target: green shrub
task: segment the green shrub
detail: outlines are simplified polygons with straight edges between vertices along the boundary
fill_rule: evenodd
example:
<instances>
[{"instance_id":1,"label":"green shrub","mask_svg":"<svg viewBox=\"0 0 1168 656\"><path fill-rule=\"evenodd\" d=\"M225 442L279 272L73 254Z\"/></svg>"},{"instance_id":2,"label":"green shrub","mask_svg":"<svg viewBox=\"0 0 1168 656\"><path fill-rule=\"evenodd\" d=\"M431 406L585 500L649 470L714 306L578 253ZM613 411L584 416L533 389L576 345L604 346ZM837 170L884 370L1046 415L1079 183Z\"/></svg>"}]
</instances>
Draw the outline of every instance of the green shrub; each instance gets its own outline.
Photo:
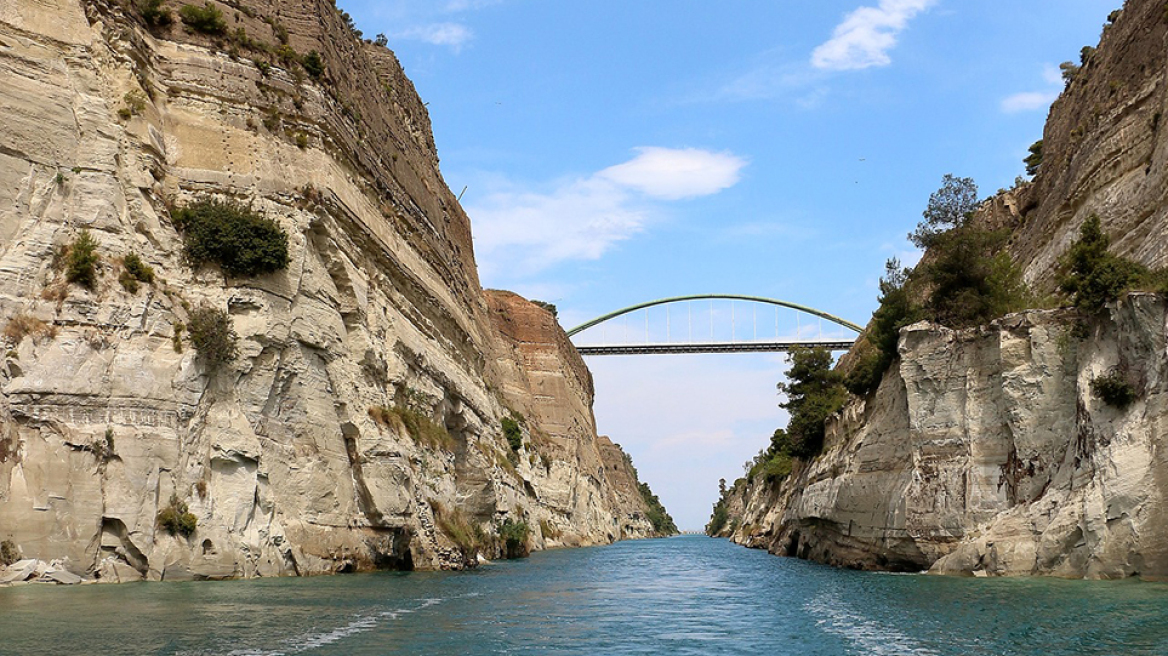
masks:
<instances>
[{"instance_id":1,"label":"green shrub","mask_svg":"<svg viewBox=\"0 0 1168 656\"><path fill-rule=\"evenodd\" d=\"M1094 378L1090 383L1092 391L1107 404L1116 408L1123 409L1130 405L1136 399L1136 389L1120 372L1113 372Z\"/></svg>"},{"instance_id":2,"label":"green shrub","mask_svg":"<svg viewBox=\"0 0 1168 656\"><path fill-rule=\"evenodd\" d=\"M519 423L511 417L503 417L501 420L502 431L511 449L516 452L522 448L522 432Z\"/></svg>"},{"instance_id":3,"label":"green shrub","mask_svg":"<svg viewBox=\"0 0 1168 656\"><path fill-rule=\"evenodd\" d=\"M725 497L718 499L714 506L710 521L708 523L705 530L708 535L715 536L722 532L729 522L729 512L726 506L726 500Z\"/></svg>"},{"instance_id":4,"label":"green shrub","mask_svg":"<svg viewBox=\"0 0 1168 656\"><path fill-rule=\"evenodd\" d=\"M126 290L131 293L136 293L139 287L139 283L153 284L155 277L153 268L143 262L136 253L132 252L123 257L123 270L119 277L119 281Z\"/></svg>"},{"instance_id":5,"label":"green shrub","mask_svg":"<svg viewBox=\"0 0 1168 656\"><path fill-rule=\"evenodd\" d=\"M912 301L908 284L912 270L901 267L899 259L893 258L886 262L886 271L879 283L881 294L877 308L864 338L875 350L864 351L849 373L844 384L852 394L863 395L876 389L886 371L898 355L899 330L919 319L920 310Z\"/></svg>"},{"instance_id":6,"label":"green shrub","mask_svg":"<svg viewBox=\"0 0 1168 656\"><path fill-rule=\"evenodd\" d=\"M198 201L173 213L174 223L183 232L185 253L192 264L216 263L229 275L248 276L264 274L284 269L289 264L288 235L275 221L261 216L252 210L237 203L208 199Z\"/></svg>"},{"instance_id":7,"label":"green shrub","mask_svg":"<svg viewBox=\"0 0 1168 656\"><path fill-rule=\"evenodd\" d=\"M830 351L824 348L795 348L788 354L792 365L787 374L788 382L777 384L778 391L788 399L779 405L789 412L790 417L785 433L788 440L783 450L790 455L803 458L814 456L821 450L825 434L825 420L844 406L847 395L840 372L833 369L833 358Z\"/></svg>"},{"instance_id":8,"label":"green shrub","mask_svg":"<svg viewBox=\"0 0 1168 656\"><path fill-rule=\"evenodd\" d=\"M221 365L235 360L238 354L237 346L238 336L234 330L230 316L225 311L207 306L202 306L192 311L187 328L190 340L199 356L213 370Z\"/></svg>"},{"instance_id":9,"label":"green shrub","mask_svg":"<svg viewBox=\"0 0 1168 656\"><path fill-rule=\"evenodd\" d=\"M222 13L218 8L209 3L205 3L203 7L199 7L192 5L183 5L178 12L183 23L193 30L204 34L223 35L227 29L227 25Z\"/></svg>"},{"instance_id":10,"label":"green shrub","mask_svg":"<svg viewBox=\"0 0 1168 656\"><path fill-rule=\"evenodd\" d=\"M124 94L123 99L130 116L138 115L144 112L147 106L148 99L146 95L141 91L135 89Z\"/></svg>"},{"instance_id":11,"label":"green shrub","mask_svg":"<svg viewBox=\"0 0 1168 656\"><path fill-rule=\"evenodd\" d=\"M324 73L325 67L321 54L315 50L311 50L301 58L300 63L308 74L314 78L318 78Z\"/></svg>"},{"instance_id":12,"label":"green shrub","mask_svg":"<svg viewBox=\"0 0 1168 656\"><path fill-rule=\"evenodd\" d=\"M183 351L182 335L186 328L186 326L183 322L175 320L172 325L173 330L172 335L172 346L174 351L181 354Z\"/></svg>"},{"instance_id":13,"label":"green shrub","mask_svg":"<svg viewBox=\"0 0 1168 656\"><path fill-rule=\"evenodd\" d=\"M528 524L523 521L516 521L507 517L498 527L498 535L503 542L505 558L511 559L525 557L530 554L527 542L530 532Z\"/></svg>"},{"instance_id":14,"label":"green shrub","mask_svg":"<svg viewBox=\"0 0 1168 656\"><path fill-rule=\"evenodd\" d=\"M655 533L662 536L673 535L679 533L676 524L659 499L651 490L647 483L639 482L638 487L641 496L647 508L646 516L652 526Z\"/></svg>"},{"instance_id":15,"label":"green shrub","mask_svg":"<svg viewBox=\"0 0 1168 656\"><path fill-rule=\"evenodd\" d=\"M197 525L197 518L190 512L186 503L179 500L176 495L172 495L169 504L159 511L156 519L159 527L171 535L180 535L188 537L195 533Z\"/></svg>"},{"instance_id":16,"label":"green shrub","mask_svg":"<svg viewBox=\"0 0 1168 656\"><path fill-rule=\"evenodd\" d=\"M1089 314L1099 314L1108 303L1114 301L1127 290L1150 274L1145 267L1108 252L1110 238L1102 231L1099 217L1093 214L1081 226L1079 238L1063 256L1060 263L1064 272L1060 279L1060 288L1070 296L1074 306Z\"/></svg>"},{"instance_id":17,"label":"green shrub","mask_svg":"<svg viewBox=\"0 0 1168 656\"><path fill-rule=\"evenodd\" d=\"M0 543L0 566L8 566L20 559L20 554L16 544L11 540L5 540Z\"/></svg>"},{"instance_id":18,"label":"green shrub","mask_svg":"<svg viewBox=\"0 0 1168 656\"><path fill-rule=\"evenodd\" d=\"M69 247L65 259L66 277L69 282L78 284L88 289L93 289L97 280L96 264L100 261L96 251L98 243L92 236L87 229L83 229L77 238Z\"/></svg>"},{"instance_id":19,"label":"green shrub","mask_svg":"<svg viewBox=\"0 0 1168 656\"><path fill-rule=\"evenodd\" d=\"M143 19L149 26L156 27L162 27L169 26L173 21L173 17L169 9L165 7L163 0L134 0L133 5Z\"/></svg>"},{"instance_id":20,"label":"green shrub","mask_svg":"<svg viewBox=\"0 0 1168 656\"><path fill-rule=\"evenodd\" d=\"M1029 147L1029 155L1023 160L1026 167L1026 173L1031 176L1036 175L1042 162L1043 144L1043 140L1039 139Z\"/></svg>"},{"instance_id":21,"label":"green shrub","mask_svg":"<svg viewBox=\"0 0 1168 656\"><path fill-rule=\"evenodd\" d=\"M529 302L547 311L554 317L558 318L558 310L555 304L533 299Z\"/></svg>"},{"instance_id":22,"label":"green shrub","mask_svg":"<svg viewBox=\"0 0 1168 656\"><path fill-rule=\"evenodd\" d=\"M762 463L757 472L751 472L756 476L761 476L769 483L773 483L780 482L786 479L791 472L793 467L793 460L791 454L784 452L774 452Z\"/></svg>"},{"instance_id":23,"label":"green shrub","mask_svg":"<svg viewBox=\"0 0 1168 656\"><path fill-rule=\"evenodd\" d=\"M1026 308L1031 300L1022 281L1020 270L1013 262L1006 249L1009 234L1006 230L991 231L967 225L937 235L929 249L930 258L918 267L922 282L929 291L924 307L925 314L930 320L952 328L964 328L986 323L1005 314Z\"/></svg>"}]
</instances>

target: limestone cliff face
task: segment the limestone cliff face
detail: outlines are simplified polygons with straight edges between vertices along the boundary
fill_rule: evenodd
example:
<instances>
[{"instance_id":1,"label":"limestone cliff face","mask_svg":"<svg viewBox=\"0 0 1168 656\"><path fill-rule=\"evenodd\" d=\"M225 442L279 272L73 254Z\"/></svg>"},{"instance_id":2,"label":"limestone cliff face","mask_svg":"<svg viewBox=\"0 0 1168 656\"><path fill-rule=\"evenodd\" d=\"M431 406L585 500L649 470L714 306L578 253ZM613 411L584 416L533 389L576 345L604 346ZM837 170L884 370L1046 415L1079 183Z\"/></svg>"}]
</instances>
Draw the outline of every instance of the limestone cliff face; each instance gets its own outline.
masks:
<instances>
[{"instance_id":1,"label":"limestone cliff face","mask_svg":"<svg viewBox=\"0 0 1168 656\"><path fill-rule=\"evenodd\" d=\"M1103 578L1133 576L1168 578L1168 534L1165 523L1168 465L1163 456L1168 414L1164 405L1166 353L1164 299L1137 293L1122 300L1086 339L1070 331L1075 319L1061 312L1033 311L1009 316L980 329L956 332L922 323L902 330L898 360L872 396L854 400L830 423L826 452L811 463L801 463L782 486L741 482L725 499L733 521L724 533L745 544L849 567L1001 575L1032 574ZM1044 133L1043 158L1036 180L997 197L983 207L978 221L1012 230L1011 251L1031 286L1051 291L1057 263L1089 215L1099 214L1116 252L1155 268L1168 265L1168 140L1162 117L1168 102L1168 27L1162 1L1129 0L1104 31L1099 45L1052 108ZM1105 405L1090 388L1090 381L1118 367L1137 381L1137 402L1122 410Z\"/></svg>"},{"instance_id":2,"label":"limestone cliff face","mask_svg":"<svg viewBox=\"0 0 1168 656\"><path fill-rule=\"evenodd\" d=\"M1061 311L1035 311L1010 316L981 329L954 331L924 323L903 330L899 361L872 397L854 400L830 425L825 454L798 469L785 486L740 486L730 514L741 513L734 539L782 553L854 568L1004 575L1033 574L1101 578L1133 577L1168 578L1168 526L1165 522L1168 466L1161 443L1168 427L1167 307L1164 298L1151 294L1132 294L1087 338L1074 337L1073 322ZM1092 391L1089 381L1120 367L1140 381L1136 402L1122 410L1108 405Z\"/></svg>"},{"instance_id":3,"label":"limestone cliff face","mask_svg":"<svg viewBox=\"0 0 1168 656\"><path fill-rule=\"evenodd\" d=\"M0 318L34 328L6 331L0 385L0 539L13 541L26 558L65 559L72 571L111 580L306 574L384 567L459 567L467 558L440 529L435 507L459 512L486 530L505 517L528 522L532 544L590 544L649 534L639 499L627 499L612 482L629 472L605 459L612 444L594 434L589 374L553 320L517 297L485 296L477 281L468 220L442 180L426 111L389 50L360 42L326 0L254 0L244 4L216 3L229 25L225 35L200 36L179 24L152 30L126 5L93 0L0 0ZM254 278L227 278L215 267L188 267L168 209L205 197L237 199L276 221L289 233L291 264L286 270ZM174 330L200 304L227 310L240 337L240 357L223 371L211 372ZM99 277L93 291L67 284L52 255L84 227L99 241ZM412 435L403 422L369 411L403 407L434 420L452 439L442 446ZM194 537L173 536L159 529L156 516L175 496L199 520ZM131 294L118 283L122 257L132 250L154 267L158 281ZM524 416L522 445L514 450L502 436L500 420L514 410ZM314 79L296 61L314 49L322 55L324 74Z\"/></svg>"}]
</instances>

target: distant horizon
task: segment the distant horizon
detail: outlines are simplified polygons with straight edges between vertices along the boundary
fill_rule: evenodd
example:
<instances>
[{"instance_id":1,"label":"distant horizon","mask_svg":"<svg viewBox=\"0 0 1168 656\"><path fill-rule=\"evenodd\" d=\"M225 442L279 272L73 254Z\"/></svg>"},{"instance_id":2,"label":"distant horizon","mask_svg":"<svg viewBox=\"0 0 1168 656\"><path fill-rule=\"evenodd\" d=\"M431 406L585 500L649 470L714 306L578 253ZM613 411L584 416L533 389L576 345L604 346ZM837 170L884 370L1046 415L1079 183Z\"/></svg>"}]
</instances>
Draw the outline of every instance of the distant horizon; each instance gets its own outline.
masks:
<instances>
[{"instance_id":1,"label":"distant horizon","mask_svg":"<svg viewBox=\"0 0 1168 656\"><path fill-rule=\"evenodd\" d=\"M1094 0L956 3L952 0L831 0L809 6L785 6L754 0L731 9L715 4L539 3L528 0L383 1L343 2L367 38L383 32L430 111L444 176L471 218L481 283L556 304L564 327L634 303L668 296L715 291L766 296L817 307L863 325L876 305L877 282L890 256L912 265L920 255L905 238L945 173L974 177L983 197L1014 184L1031 144L1041 138L1047 108L1063 89L1058 63L1078 60L1081 47L1096 44L1107 16L1119 3ZM597 430L621 444L679 525L693 531L706 524L721 477L731 483L786 418L775 390L787 366L780 355L697 356L589 358L595 382Z\"/></svg>"}]
</instances>

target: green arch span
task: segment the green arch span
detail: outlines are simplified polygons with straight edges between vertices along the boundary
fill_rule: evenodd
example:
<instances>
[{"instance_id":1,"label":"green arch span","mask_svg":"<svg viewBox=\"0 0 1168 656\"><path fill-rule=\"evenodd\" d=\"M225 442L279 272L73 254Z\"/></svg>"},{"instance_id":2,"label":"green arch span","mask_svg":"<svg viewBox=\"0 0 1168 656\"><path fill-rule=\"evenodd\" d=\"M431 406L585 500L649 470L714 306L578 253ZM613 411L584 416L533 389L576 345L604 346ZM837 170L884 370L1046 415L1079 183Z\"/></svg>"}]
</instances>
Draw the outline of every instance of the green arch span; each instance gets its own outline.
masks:
<instances>
[{"instance_id":1,"label":"green arch span","mask_svg":"<svg viewBox=\"0 0 1168 656\"><path fill-rule=\"evenodd\" d=\"M601 316L573 328L566 333L569 337L606 321L634 311L660 305L677 302L701 300L736 300L749 301L789 308L826 319L834 323L852 330L858 333L863 331L861 326L823 311L790 302L762 297L731 294L702 294L664 298L627 307Z\"/></svg>"}]
</instances>

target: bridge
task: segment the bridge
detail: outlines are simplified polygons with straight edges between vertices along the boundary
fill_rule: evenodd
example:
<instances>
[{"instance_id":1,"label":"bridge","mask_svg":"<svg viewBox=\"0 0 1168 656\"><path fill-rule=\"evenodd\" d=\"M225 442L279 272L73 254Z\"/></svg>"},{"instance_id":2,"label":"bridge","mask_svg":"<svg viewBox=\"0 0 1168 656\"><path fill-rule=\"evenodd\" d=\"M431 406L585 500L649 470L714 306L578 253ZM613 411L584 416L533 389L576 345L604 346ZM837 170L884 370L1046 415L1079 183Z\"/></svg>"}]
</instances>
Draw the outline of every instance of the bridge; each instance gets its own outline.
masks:
<instances>
[{"instance_id":1,"label":"bridge","mask_svg":"<svg viewBox=\"0 0 1168 656\"><path fill-rule=\"evenodd\" d=\"M600 343L575 343L581 355L623 355L764 352L783 352L799 347L821 347L833 350L846 350L853 345L856 335L863 330L861 326L821 310L786 301L756 296L729 294L706 294L671 297L637 304L608 313L566 331L570 338L586 333L593 337L600 331ZM608 339L607 329L611 321L624 317L622 341ZM759 337L759 307L774 311L773 333L769 334L770 316L764 316L764 335ZM644 332L637 328L630 332L629 318L636 313L644 313ZM695 337L693 307L699 303L699 328ZM701 316L707 302L709 316L708 331ZM681 317L675 322L673 308L685 307ZM785 310L795 323L780 320L780 312ZM740 328L740 322L747 323L749 317L749 338L741 335L747 328ZM664 308L664 312L658 311L655 322L648 311L653 308ZM827 334L822 330L824 319L834 331ZM749 311L744 316L740 308L745 303ZM811 336L807 332L817 328L818 332ZM811 323L804 324L805 318L811 318Z\"/></svg>"}]
</instances>

